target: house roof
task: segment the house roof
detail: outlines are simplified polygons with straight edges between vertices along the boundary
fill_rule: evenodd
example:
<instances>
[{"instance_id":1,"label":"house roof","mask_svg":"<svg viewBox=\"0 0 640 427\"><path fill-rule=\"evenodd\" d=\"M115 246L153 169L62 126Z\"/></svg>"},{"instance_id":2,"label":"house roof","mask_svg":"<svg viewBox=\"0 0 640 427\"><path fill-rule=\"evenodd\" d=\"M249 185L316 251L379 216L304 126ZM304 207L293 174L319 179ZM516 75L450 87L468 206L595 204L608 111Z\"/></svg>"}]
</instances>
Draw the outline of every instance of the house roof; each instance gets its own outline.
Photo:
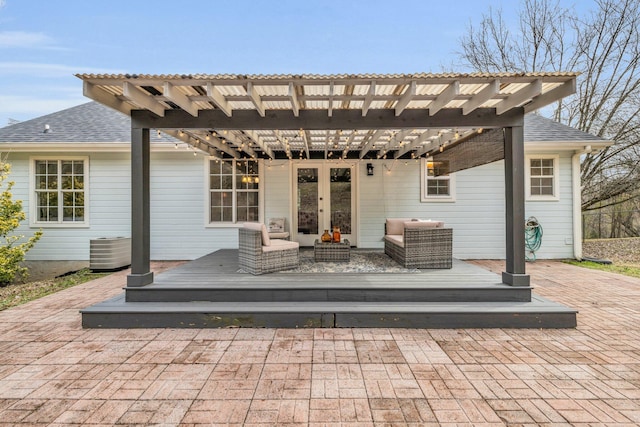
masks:
<instances>
[{"instance_id":1,"label":"house roof","mask_svg":"<svg viewBox=\"0 0 640 427\"><path fill-rule=\"evenodd\" d=\"M129 144L131 140L131 130L130 117L96 102L89 102L83 104L16 124L0 128L0 144L28 145L33 144L69 145L78 144L107 144L112 145ZM610 141L562 124L536 114L526 114L524 124L524 144L553 144L558 148L587 144L610 145ZM172 145L181 141L163 133L151 132L151 141L156 144ZM45 125L49 125L49 131L45 132Z\"/></svg>"},{"instance_id":2,"label":"house roof","mask_svg":"<svg viewBox=\"0 0 640 427\"><path fill-rule=\"evenodd\" d=\"M576 142L611 143L611 142L595 135L590 134L536 114L525 114L524 137L525 142L554 142L558 143L565 142Z\"/></svg>"},{"instance_id":3,"label":"house roof","mask_svg":"<svg viewBox=\"0 0 640 427\"><path fill-rule=\"evenodd\" d=\"M0 143L59 143L63 144L82 143L131 143L131 120L128 116L96 102L89 102L83 104L46 115L0 128ZM175 142L176 140L164 134L152 133L151 138L153 142ZM48 125L48 131L44 131Z\"/></svg>"}]
</instances>

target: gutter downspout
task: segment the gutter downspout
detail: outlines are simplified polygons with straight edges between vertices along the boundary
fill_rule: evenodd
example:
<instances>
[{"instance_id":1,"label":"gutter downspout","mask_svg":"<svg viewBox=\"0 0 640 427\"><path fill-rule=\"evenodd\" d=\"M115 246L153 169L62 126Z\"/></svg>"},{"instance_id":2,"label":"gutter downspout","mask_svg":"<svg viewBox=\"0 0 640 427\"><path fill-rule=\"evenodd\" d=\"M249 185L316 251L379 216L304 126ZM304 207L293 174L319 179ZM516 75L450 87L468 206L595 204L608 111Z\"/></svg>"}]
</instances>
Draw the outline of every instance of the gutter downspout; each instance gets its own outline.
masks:
<instances>
[{"instance_id":1,"label":"gutter downspout","mask_svg":"<svg viewBox=\"0 0 640 427\"><path fill-rule=\"evenodd\" d=\"M592 152L591 146L585 146L583 150L577 151L572 155L572 193L573 235L573 248L574 258L577 260L582 260L582 224L581 201L581 192L582 188L581 183L580 159L583 154L587 154Z\"/></svg>"}]
</instances>

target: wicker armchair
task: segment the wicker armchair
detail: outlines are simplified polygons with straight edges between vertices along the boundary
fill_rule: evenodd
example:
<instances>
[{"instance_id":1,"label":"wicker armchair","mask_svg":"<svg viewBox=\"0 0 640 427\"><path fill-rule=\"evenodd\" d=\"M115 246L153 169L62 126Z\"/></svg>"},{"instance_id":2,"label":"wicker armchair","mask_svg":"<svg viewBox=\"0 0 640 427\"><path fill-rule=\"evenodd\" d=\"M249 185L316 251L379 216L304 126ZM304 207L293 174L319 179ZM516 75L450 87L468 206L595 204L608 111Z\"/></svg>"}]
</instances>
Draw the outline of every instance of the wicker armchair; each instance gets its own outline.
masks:
<instances>
[{"instance_id":1,"label":"wicker armchair","mask_svg":"<svg viewBox=\"0 0 640 427\"><path fill-rule=\"evenodd\" d=\"M386 220L385 243L385 253L406 268L439 269L452 269L452 229L444 227L444 223L437 221L422 221L400 218Z\"/></svg>"},{"instance_id":2,"label":"wicker armchair","mask_svg":"<svg viewBox=\"0 0 640 427\"><path fill-rule=\"evenodd\" d=\"M296 268L299 264L299 243L285 240L270 239L265 225L260 223L246 223L239 230L239 267L243 270L255 275Z\"/></svg>"}]
</instances>

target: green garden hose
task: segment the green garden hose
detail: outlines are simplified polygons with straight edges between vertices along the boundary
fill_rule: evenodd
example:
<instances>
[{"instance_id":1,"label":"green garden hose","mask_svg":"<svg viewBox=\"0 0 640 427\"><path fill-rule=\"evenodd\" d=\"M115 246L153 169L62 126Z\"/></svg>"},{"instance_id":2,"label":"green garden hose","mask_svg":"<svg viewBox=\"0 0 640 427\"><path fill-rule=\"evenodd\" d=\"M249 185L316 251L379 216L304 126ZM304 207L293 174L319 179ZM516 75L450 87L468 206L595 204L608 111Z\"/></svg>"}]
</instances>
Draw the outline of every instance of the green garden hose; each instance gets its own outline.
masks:
<instances>
[{"instance_id":1,"label":"green garden hose","mask_svg":"<svg viewBox=\"0 0 640 427\"><path fill-rule=\"evenodd\" d=\"M527 261L535 261L536 257L535 253L541 247L543 231L542 227L536 218L532 216L527 219L525 223L525 240L526 252L525 256Z\"/></svg>"}]
</instances>

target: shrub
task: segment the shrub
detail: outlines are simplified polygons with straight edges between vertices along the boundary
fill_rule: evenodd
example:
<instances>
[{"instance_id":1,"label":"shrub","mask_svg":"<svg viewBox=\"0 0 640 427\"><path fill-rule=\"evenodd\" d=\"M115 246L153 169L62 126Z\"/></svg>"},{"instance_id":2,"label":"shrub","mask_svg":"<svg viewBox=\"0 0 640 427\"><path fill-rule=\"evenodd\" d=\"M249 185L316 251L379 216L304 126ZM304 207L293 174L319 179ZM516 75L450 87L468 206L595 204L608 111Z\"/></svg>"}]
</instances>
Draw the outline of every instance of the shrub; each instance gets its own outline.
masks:
<instances>
[{"instance_id":1,"label":"shrub","mask_svg":"<svg viewBox=\"0 0 640 427\"><path fill-rule=\"evenodd\" d=\"M17 278L24 279L28 274L27 269L20 264L24 261L26 252L31 249L40 238L42 234L41 230L34 233L32 237L28 238L25 242L19 243L25 236L13 234L15 229L19 227L21 221L26 220L26 215L23 210L21 200L14 201L11 190L14 184L13 181L6 181L11 170L11 165L0 158L0 188L3 188L0 198L0 284L6 284L11 282Z\"/></svg>"}]
</instances>

